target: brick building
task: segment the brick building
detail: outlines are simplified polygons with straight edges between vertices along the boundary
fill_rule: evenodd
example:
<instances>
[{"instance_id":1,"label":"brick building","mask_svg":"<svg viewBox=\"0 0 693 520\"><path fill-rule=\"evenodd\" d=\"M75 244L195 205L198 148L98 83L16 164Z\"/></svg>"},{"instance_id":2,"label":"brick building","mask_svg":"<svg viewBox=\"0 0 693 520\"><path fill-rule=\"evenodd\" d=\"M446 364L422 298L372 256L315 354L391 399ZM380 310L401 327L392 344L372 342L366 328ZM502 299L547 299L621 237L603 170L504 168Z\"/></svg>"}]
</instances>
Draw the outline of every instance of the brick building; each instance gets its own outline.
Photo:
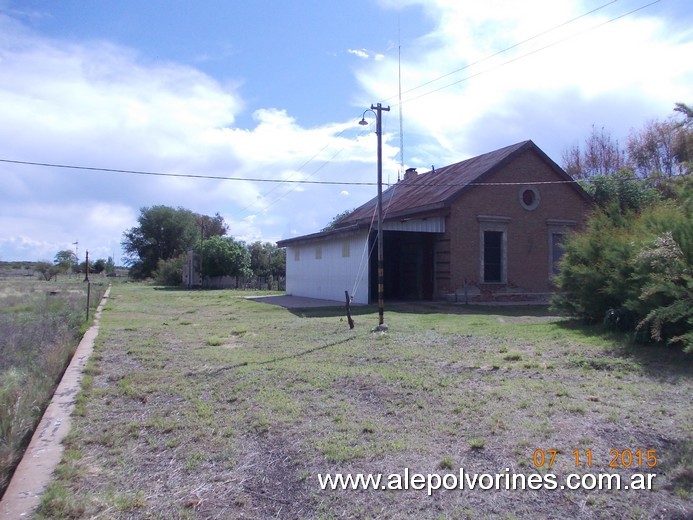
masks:
<instances>
[{"instance_id":1,"label":"brick building","mask_svg":"<svg viewBox=\"0 0 693 520\"><path fill-rule=\"evenodd\" d=\"M443 299L472 302L545 301L553 291L552 281L561 252L561 243L566 234L582 226L592 202L581 187L530 140L421 174L410 168L402 180L383 192L383 232L385 299ZM377 200L373 199L343 218L334 230L279 241L278 246L287 248L287 294L343 301L345 289L357 303L377 302L376 218Z\"/></svg>"}]
</instances>

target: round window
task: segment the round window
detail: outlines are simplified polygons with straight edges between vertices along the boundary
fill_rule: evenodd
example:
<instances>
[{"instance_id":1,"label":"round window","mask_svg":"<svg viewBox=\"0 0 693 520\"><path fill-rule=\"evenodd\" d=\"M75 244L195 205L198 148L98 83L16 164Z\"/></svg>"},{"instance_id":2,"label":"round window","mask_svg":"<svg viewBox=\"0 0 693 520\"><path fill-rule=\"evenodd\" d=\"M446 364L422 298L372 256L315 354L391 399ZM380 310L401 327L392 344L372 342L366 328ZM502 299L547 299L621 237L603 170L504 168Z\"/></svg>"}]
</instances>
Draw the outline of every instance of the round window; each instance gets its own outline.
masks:
<instances>
[{"instance_id":1,"label":"round window","mask_svg":"<svg viewBox=\"0 0 693 520\"><path fill-rule=\"evenodd\" d=\"M534 210L538 206L540 201L540 197L539 193L537 189L533 187L522 187L519 192L519 200L524 209L529 210Z\"/></svg>"}]
</instances>

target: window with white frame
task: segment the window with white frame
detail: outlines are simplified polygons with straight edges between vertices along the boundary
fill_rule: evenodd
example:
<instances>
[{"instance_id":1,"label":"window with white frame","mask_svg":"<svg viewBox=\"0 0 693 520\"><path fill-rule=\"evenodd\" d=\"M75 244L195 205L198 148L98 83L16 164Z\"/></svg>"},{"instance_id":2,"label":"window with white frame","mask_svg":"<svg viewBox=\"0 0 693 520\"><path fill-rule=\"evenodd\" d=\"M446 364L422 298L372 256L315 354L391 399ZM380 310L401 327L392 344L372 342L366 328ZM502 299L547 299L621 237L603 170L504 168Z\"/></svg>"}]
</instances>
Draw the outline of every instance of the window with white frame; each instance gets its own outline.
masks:
<instances>
[{"instance_id":1,"label":"window with white frame","mask_svg":"<svg viewBox=\"0 0 693 520\"><path fill-rule=\"evenodd\" d=\"M483 232L483 281L486 283L499 283L503 281L503 238L504 232L488 230Z\"/></svg>"},{"instance_id":2,"label":"window with white frame","mask_svg":"<svg viewBox=\"0 0 693 520\"><path fill-rule=\"evenodd\" d=\"M478 216L480 236L480 280L484 283L507 283L507 231L510 218L497 216Z\"/></svg>"}]
</instances>

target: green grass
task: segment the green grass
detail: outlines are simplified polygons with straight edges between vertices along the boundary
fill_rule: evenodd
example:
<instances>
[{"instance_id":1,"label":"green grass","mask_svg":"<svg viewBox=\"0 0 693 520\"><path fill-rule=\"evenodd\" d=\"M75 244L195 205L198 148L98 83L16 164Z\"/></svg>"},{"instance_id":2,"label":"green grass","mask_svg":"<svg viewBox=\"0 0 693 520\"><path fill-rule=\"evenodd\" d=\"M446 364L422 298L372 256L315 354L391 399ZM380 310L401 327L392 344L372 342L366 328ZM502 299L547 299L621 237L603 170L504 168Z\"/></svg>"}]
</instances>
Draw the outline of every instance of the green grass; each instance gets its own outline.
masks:
<instances>
[{"instance_id":1,"label":"green grass","mask_svg":"<svg viewBox=\"0 0 693 520\"><path fill-rule=\"evenodd\" d=\"M74 278L54 282L38 281L33 278L16 278L0 279L0 495L4 491L12 471L21 458L22 454L58 383L60 378L89 323L86 319L86 284ZM93 284L91 293L90 310L92 314L106 287Z\"/></svg>"},{"instance_id":2,"label":"green grass","mask_svg":"<svg viewBox=\"0 0 693 520\"><path fill-rule=\"evenodd\" d=\"M468 307L440 304L403 304L386 306L387 334L370 334L378 313L372 306L355 308L356 329L350 330L340 309L286 309L243 299L248 293L233 291L165 291L134 284L115 287L103 316L90 381L79 397L83 412L76 420L71 442L70 477L58 475L43 502L40 518L61 517L68 495L78 510L76 518L122 513L122 517L383 517L493 517L500 509L509 517L573 517L578 503L586 516L598 517L606 510L616 510L623 517L664 515L664 511L686 511L690 478L687 468L693 418L688 397L692 388L690 359L671 350L635 347L617 336L548 315L546 309ZM597 501L589 491L515 492L506 502L504 492L437 493L320 491L316 474L331 472L419 473L504 472L506 467L525 474L553 471L532 465L536 449L558 450L557 472L569 472L572 450L592 450L597 463L609 462L609 449L656 449L663 466L655 493L605 492Z\"/></svg>"}]
</instances>

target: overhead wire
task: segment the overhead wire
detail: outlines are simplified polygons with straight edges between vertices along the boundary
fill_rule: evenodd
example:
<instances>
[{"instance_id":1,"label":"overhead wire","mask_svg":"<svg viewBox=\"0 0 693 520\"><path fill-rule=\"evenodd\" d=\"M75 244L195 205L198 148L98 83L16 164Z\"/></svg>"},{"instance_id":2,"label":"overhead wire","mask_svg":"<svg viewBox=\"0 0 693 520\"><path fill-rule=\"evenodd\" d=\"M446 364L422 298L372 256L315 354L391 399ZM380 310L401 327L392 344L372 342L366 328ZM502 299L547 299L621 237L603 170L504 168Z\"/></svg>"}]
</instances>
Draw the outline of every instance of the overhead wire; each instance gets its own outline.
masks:
<instances>
[{"instance_id":1,"label":"overhead wire","mask_svg":"<svg viewBox=\"0 0 693 520\"><path fill-rule=\"evenodd\" d=\"M457 69L420 84L404 91L400 90L397 96L391 96L384 101L388 101L398 97L401 105L402 99L402 94L407 94L462 71L484 62L495 57L505 53L513 49L570 24L578 20L596 12L608 6L617 2L619 0L613 0L609 2L589 11L571 19L543 31L528 38L482 58Z\"/></svg>"},{"instance_id":2,"label":"overhead wire","mask_svg":"<svg viewBox=\"0 0 693 520\"><path fill-rule=\"evenodd\" d=\"M300 184L359 186L376 186L378 182L342 181L323 181L301 180L252 178L208 175L185 173L175 173L129 170L95 167L24 161L5 159L0 158L0 162L4 163L66 169L71 169L112 173L120 173L166 177L205 179L227 181L239 181L254 182ZM527 184L536 185L566 184L582 182L592 182L592 178L567 180L522 182L463 182L457 183L421 182L411 185L401 182L391 183L382 183L383 185L393 189L400 189L426 187L490 186L527 185ZM385 215L389 205L385 206ZM422 176L430 172L423 172Z\"/></svg>"},{"instance_id":3,"label":"overhead wire","mask_svg":"<svg viewBox=\"0 0 693 520\"><path fill-rule=\"evenodd\" d=\"M13 164L114 173L153 176L235 181L287 184L302 184L354 186L374 186L377 182L341 181L332 181L301 179L275 179L209 175L185 173L178 173L134 170L61 164L42 162L0 159L0 162ZM491 69L488 69L411 98L398 101L398 106L453 86L537 53L630 15L662 1L655 0L644 5L582 31L506 61ZM465 66L404 91L403 94L409 93L506 52L602 9L618 1L613 0L590 11L531 37ZM308 177L316 174L345 149L342 148ZM306 166L328 147L329 143L309 159L296 171ZM470 185L495 185L511 183L471 183ZM566 183L578 181L551 181L548 183ZM335 137L340 137L344 133L345 129ZM254 203L239 211L244 211L253 205ZM284 197L278 197L273 203ZM277 188L273 188L269 193Z\"/></svg>"},{"instance_id":4,"label":"overhead wire","mask_svg":"<svg viewBox=\"0 0 693 520\"><path fill-rule=\"evenodd\" d=\"M70 169L114 173L130 174L148 176L187 178L216 180L273 183L302 184L343 185L376 185L376 182L340 181L294 180L289 179L253 178L182 173L159 172L96 167L39 162L4 159L0 159L0 162L14 164L66 169Z\"/></svg>"},{"instance_id":5,"label":"overhead wire","mask_svg":"<svg viewBox=\"0 0 693 520\"><path fill-rule=\"evenodd\" d=\"M661 2L661 0L655 0L646 4L613 18L561 39L508 60L492 68L483 70L479 72L427 92L404 100L400 103L407 103L451 87L518 61L555 46L614 22L641 10L645 9L657 3ZM491 58L505 51L499 51L499 52L453 72L430 81L423 85L426 85L472 66L473 65ZM421 87L419 86L406 91L410 92ZM514 48L521 44L517 44L508 48L509 49ZM535 37L525 40L530 41ZM581 18L579 17L573 20Z\"/></svg>"}]
</instances>

